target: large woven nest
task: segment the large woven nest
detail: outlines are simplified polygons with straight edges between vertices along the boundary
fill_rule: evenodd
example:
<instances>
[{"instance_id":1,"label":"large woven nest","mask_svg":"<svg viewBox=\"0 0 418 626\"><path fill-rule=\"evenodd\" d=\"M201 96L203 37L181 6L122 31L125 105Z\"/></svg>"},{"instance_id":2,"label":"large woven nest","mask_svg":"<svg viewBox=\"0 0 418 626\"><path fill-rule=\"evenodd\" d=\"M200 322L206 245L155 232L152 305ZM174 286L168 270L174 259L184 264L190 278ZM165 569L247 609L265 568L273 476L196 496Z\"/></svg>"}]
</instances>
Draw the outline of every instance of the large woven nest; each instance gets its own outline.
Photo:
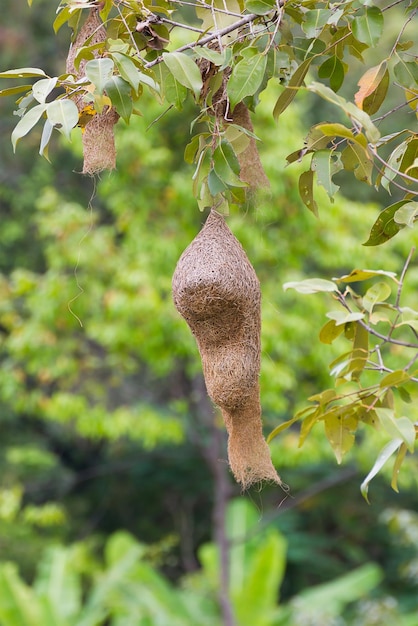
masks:
<instances>
[{"instance_id":1,"label":"large woven nest","mask_svg":"<svg viewBox=\"0 0 418 626\"><path fill-rule=\"evenodd\" d=\"M230 230L221 215L212 209L203 228L179 259L172 281L174 303L179 312L185 319L196 338L201 357L206 385L209 396L221 409L228 433L228 453L230 465L235 478L246 488L256 482L266 480L282 483L272 464L268 447L262 435L262 429L259 384L260 358L260 306L261 298L259 281L242 247Z\"/></svg>"},{"instance_id":2,"label":"large woven nest","mask_svg":"<svg viewBox=\"0 0 418 626\"><path fill-rule=\"evenodd\" d=\"M120 117L113 108L104 107L103 111L94 115L84 128L82 137L84 162L83 163L83 173L92 175L106 169L114 169L116 165L116 153L114 135L114 126ZM84 77L86 61L82 60L76 70L75 59L80 48L86 45L93 45L106 41L106 31L100 18L98 8L92 8L70 49L67 57L66 68L67 73L75 75L77 79ZM84 110L87 105L93 104L93 99L89 100L85 93L81 90L73 99L80 113Z\"/></svg>"}]
</instances>

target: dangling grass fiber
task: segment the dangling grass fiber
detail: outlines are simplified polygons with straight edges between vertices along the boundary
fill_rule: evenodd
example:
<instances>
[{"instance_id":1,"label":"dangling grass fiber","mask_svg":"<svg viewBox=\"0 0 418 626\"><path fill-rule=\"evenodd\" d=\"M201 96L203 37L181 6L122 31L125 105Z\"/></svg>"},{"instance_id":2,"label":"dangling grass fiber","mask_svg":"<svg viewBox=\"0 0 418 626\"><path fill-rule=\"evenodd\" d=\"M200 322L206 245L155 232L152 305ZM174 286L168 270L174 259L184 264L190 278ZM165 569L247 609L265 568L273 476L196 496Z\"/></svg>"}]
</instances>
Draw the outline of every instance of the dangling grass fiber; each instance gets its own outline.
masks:
<instances>
[{"instance_id":1,"label":"dangling grass fiber","mask_svg":"<svg viewBox=\"0 0 418 626\"><path fill-rule=\"evenodd\" d=\"M260 361L261 297L259 281L242 247L230 230L221 214L212 209L203 228L180 257L172 281L173 297L176 308L186 321L195 337L200 352L207 391L213 402L220 407L228 433L228 454L230 466L236 479L245 489L253 484L266 480L281 484L281 480L272 464L269 449L263 437L262 429L259 383Z\"/></svg>"},{"instance_id":2,"label":"dangling grass fiber","mask_svg":"<svg viewBox=\"0 0 418 626\"><path fill-rule=\"evenodd\" d=\"M84 160L82 173L92 175L107 169L114 169L116 165L116 153L114 135L114 126L120 117L113 108L105 106L101 112L95 114L83 129L82 139ZM77 69L74 64L78 51L85 45L97 44L106 41L106 31L100 18L98 8L92 8L70 49L67 58L66 69L67 73L74 74L78 80L85 76L86 59L82 59ZM81 91L79 95L73 97L80 114L88 104L94 104L93 100L86 98L85 92ZM94 55L98 58L98 53L94 50Z\"/></svg>"}]
</instances>

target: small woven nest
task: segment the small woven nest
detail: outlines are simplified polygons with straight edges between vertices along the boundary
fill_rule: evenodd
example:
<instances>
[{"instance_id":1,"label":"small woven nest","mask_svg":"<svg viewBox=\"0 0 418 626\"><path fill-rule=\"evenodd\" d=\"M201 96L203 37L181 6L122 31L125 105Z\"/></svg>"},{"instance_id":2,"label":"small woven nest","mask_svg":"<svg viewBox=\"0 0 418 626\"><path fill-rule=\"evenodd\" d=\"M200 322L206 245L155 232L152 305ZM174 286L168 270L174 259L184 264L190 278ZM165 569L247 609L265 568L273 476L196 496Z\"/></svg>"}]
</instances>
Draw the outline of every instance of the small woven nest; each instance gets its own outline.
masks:
<instances>
[{"instance_id":1,"label":"small woven nest","mask_svg":"<svg viewBox=\"0 0 418 626\"><path fill-rule=\"evenodd\" d=\"M82 137L84 161L83 166L83 173L93 175L107 169L114 169L116 165L116 154L114 134L114 126L120 117L112 107L104 107L103 111L94 115L84 128ZM82 59L77 70L75 66L75 58L80 48L87 44L92 45L106 41L106 31L100 18L98 8L92 8L70 49L67 57L66 68L67 73L75 75L77 79L84 78L86 61ZM93 100L87 100L83 91L79 95L75 95L73 99L80 113L84 110L88 104L93 104ZM97 51L94 56L98 56Z\"/></svg>"},{"instance_id":2,"label":"small woven nest","mask_svg":"<svg viewBox=\"0 0 418 626\"><path fill-rule=\"evenodd\" d=\"M220 214L212 209L203 228L179 259L172 281L174 303L180 314L184 317L196 339L201 357L207 391L213 402L220 407L228 433L228 457L233 474L244 489L255 483L266 480L282 484L272 464L269 449L263 437L262 430L259 381L260 361L261 294L258 278L243 249Z\"/></svg>"},{"instance_id":3,"label":"small woven nest","mask_svg":"<svg viewBox=\"0 0 418 626\"><path fill-rule=\"evenodd\" d=\"M254 130L248 108L243 102L239 102L232 111L230 110L227 92L227 86L231 73L230 67L223 70L221 86L212 97L208 112L214 115L220 125L226 129L230 123L239 126L253 134ZM249 134L247 146L241 151L237 155L240 166L240 179L248 184L252 191L262 187L266 188L270 187L270 183L262 165L255 138ZM206 99L208 89L214 76L218 71L214 64L205 59L201 59L198 64L202 77L203 84L202 93L202 99ZM216 50L218 49L217 43L208 46Z\"/></svg>"}]
</instances>

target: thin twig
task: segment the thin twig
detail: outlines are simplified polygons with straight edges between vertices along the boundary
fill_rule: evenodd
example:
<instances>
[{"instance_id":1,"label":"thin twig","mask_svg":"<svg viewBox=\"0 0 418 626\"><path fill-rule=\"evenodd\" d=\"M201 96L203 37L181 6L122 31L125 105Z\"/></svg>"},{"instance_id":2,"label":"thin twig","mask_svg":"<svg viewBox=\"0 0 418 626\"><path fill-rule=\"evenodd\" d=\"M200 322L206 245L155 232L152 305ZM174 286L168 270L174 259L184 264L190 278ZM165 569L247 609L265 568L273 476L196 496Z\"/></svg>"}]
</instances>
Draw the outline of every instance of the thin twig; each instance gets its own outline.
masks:
<instances>
[{"instance_id":1,"label":"thin twig","mask_svg":"<svg viewBox=\"0 0 418 626\"><path fill-rule=\"evenodd\" d=\"M207 36L179 47L175 52L182 52L189 49L192 49L197 46L203 46L218 38L228 34L251 22L260 17L259 15L253 14L249 14L236 22L218 31L214 32ZM163 60L161 55L154 60L145 64L144 67L148 69L158 64Z\"/></svg>"}]
</instances>

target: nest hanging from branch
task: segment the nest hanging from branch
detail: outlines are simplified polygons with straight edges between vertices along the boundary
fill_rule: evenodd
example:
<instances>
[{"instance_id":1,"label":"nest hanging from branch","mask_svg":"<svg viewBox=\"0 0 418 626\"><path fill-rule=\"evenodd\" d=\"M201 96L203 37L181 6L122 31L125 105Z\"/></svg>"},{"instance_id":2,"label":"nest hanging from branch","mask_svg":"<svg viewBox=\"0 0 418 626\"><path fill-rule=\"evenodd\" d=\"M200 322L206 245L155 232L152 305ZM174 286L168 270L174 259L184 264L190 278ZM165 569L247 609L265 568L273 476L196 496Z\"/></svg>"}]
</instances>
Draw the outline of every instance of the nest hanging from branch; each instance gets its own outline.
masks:
<instances>
[{"instance_id":1,"label":"nest hanging from branch","mask_svg":"<svg viewBox=\"0 0 418 626\"><path fill-rule=\"evenodd\" d=\"M196 339L200 353L207 390L213 402L220 407L228 433L228 453L230 466L236 479L244 489L255 483L265 480L282 483L272 464L269 449L263 437L262 430L259 381L260 361L261 296L258 278L243 249L220 214L212 209L203 228L179 259L172 281L174 303L180 314L184 317Z\"/></svg>"},{"instance_id":2,"label":"nest hanging from branch","mask_svg":"<svg viewBox=\"0 0 418 626\"><path fill-rule=\"evenodd\" d=\"M105 106L101 112L94 114L83 129L82 139L84 160L82 173L92 175L107 169L114 169L116 165L116 153L114 135L114 126L120 117L112 107ZM75 75L77 79L84 78L85 72L86 60L82 59L77 70L75 66L75 59L79 50L86 44L93 45L106 41L106 31L100 17L98 8L92 8L87 18L71 46L67 57L66 68L67 73ZM94 104L93 100L86 99L84 91L80 91L80 95L74 95L73 99L80 113L84 111L89 104ZM94 55L98 58L98 53L94 50Z\"/></svg>"},{"instance_id":3,"label":"nest hanging from branch","mask_svg":"<svg viewBox=\"0 0 418 626\"><path fill-rule=\"evenodd\" d=\"M260 188L270 188L270 183L262 165L257 146L257 141L253 136L254 130L249 109L244 102L240 102L230 111L227 90L227 86L231 73L231 68L226 68L222 73L222 81L220 87L212 96L208 110L222 127L227 128L230 123L249 131L248 142L245 148L236 154L240 165L240 179L248 184L252 193ZM206 59L200 59L198 65L202 76L203 86L201 95L204 101L207 97L211 82L218 71L214 64ZM219 51L218 43L213 43L208 46Z\"/></svg>"}]
</instances>

